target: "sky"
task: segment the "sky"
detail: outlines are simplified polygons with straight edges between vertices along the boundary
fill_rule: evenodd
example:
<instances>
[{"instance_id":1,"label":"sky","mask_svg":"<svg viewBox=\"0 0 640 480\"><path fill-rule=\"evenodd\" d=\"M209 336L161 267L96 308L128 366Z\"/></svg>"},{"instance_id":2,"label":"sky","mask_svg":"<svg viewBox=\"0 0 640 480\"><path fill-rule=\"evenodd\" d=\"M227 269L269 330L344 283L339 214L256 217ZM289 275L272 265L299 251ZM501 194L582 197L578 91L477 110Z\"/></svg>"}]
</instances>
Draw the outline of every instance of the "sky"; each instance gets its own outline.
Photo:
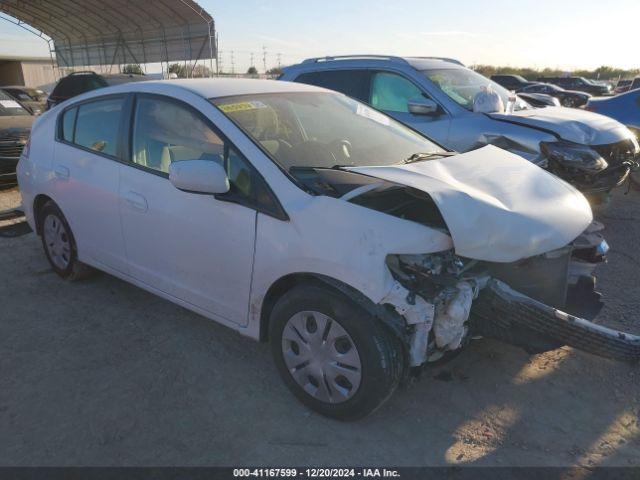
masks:
<instances>
[{"instance_id":1,"label":"sky","mask_svg":"<svg viewBox=\"0 0 640 480\"><path fill-rule=\"evenodd\" d=\"M443 56L456 58L467 64L485 64L526 67L552 67L569 71L578 68L594 68L603 65L625 68L640 68L640 51L637 38L640 0L378 0L269 0L197 0L214 17L219 37L220 58L225 71L231 71L232 61L236 72L244 72L251 65L251 52L258 70L263 70L263 46L266 50L267 68L294 63L311 56L371 53L401 55ZM0 55L49 55L44 41L6 22L0 22Z\"/></svg>"}]
</instances>

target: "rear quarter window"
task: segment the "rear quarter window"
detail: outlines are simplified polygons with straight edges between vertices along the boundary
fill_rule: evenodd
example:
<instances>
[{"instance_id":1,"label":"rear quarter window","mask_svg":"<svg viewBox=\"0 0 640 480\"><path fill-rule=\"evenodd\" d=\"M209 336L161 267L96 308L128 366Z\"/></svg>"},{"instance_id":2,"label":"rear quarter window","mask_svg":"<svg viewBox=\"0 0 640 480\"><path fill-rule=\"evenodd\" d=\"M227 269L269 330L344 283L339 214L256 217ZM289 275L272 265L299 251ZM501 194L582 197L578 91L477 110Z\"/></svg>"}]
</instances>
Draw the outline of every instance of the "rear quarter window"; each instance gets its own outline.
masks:
<instances>
[{"instance_id":1,"label":"rear quarter window","mask_svg":"<svg viewBox=\"0 0 640 480\"><path fill-rule=\"evenodd\" d=\"M69 142L73 142L74 136L75 123L77 112L77 108L73 108L69 110L66 110L63 114L61 125L60 137L65 141Z\"/></svg>"}]
</instances>

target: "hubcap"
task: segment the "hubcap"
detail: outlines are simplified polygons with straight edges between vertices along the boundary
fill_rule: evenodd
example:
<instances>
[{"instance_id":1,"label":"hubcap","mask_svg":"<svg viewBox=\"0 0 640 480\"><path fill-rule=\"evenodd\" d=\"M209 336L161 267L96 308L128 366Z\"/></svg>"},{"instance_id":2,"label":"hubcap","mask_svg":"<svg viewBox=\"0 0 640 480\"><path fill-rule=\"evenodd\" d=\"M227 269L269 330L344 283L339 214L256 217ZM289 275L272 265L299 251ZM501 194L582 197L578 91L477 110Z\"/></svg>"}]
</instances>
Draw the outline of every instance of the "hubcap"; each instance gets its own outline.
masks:
<instances>
[{"instance_id":1,"label":"hubcap","mask_svg":"<svg viewBox=\"0 0 640 480\"><path fill-rule=\"evenodd\" d=\"M310 395L324 402L331 403L341 403L352 397L358 389L362 374L361 361L353 339L337 321L321 313L313 311L304 311L296 314L290 318L284 328L282 336L282 350L285 363L294 380Z\"/></svg>"},{"instance_id":2,"label":"hubcap","mask_svg":"<svg viewBox=\"0 0 640 480\"><path fill-rule=\"evenodd\" d=\"M62 270L67 268L71 259L71 246L69 236L61 220L55 214L50 214L45 219L43 227L43 231L46 248L52 263L58 268Z\"/></svg>"}]
</instances>

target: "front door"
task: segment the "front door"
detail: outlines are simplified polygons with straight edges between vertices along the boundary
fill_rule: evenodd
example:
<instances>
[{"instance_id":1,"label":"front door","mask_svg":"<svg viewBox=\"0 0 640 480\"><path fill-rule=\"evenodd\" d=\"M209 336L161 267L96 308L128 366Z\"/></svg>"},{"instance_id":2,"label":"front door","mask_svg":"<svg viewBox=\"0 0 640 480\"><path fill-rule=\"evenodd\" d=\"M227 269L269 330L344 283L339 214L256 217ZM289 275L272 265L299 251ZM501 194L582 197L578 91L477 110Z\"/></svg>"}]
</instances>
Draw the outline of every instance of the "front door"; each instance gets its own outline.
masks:
<instances>
[{"instance_id":1,"label":"front door","mask_svg":"<svg viewBox=\"0 0 640 480\"><path fill-rule=\"evenodd\" d=\"M131 163L120 165L120 209L126 249L131 275L141 282L227 321L245 325L247 320L257 212L253 209L225 198L182 191L173 186L168 179L169 164L183 160L204 159L225 164L232 185L229 194L238 199L252 188L249 164L208 123L199 113L187 105L165 97L138 95L135 103L131 149Z\"/></svg>"},{"instance_id":2,"label":"front door","mask_svg":"<svg viewBox=\"0 0 640 480\"><path fill-rule=\"evenodd\" d=\"M373 107L383 111L390 116L418 131L434 141L447 146L450 122L450 116L443 109L435 115L418 115L409 112L408 107L409 102L426 96L419 87L408 79L396 73L376 71L372 72L369 104Z\"/></svg>"}]
</instances>

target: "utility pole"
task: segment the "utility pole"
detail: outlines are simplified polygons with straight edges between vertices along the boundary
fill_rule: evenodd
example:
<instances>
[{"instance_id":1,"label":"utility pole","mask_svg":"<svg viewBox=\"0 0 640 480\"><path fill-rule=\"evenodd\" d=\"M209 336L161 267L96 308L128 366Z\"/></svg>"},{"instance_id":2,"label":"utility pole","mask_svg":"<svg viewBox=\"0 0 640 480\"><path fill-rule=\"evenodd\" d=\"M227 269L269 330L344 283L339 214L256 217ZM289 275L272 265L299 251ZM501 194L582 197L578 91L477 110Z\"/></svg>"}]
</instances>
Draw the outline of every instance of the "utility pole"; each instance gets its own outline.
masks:
<instances>
[{"instance_id":1,"label":"utility pole","mask_svg":"<svg viewBox=\"0 0 640 480\"><path fill-rule=\"evenodd\" d=\"M235 65L234 56L234 52L232 49L230 53L231 59L231 73L234 74L235 72Z\"/></svg>"},{"instance_id":2,"label":"utility pole","mask_svg":"<svg viewBox=\"0 0 640 480\"><path fill-rule=\"evenodd\" d=\"M215 38L215 42L216 62L216 76L219 76L220 72L220 66L219 62L221 57L220 52L218 49L219 43L219 36L217 31L216 30Z\"/></svg>"},{"instance_id":3,"label":"utility pole","mask_svg":"<svg viewBox=\"0 0 640 480\"><path fill-rule=\"evenodd\" d=\"M252 51L250 54L250 67L254 67L255 66L254 61L254 54Z\"/></svg>"},{"instance_id":4,"label":"utility pole","mask_svg":"<svg viewBox=\"0 0 640 480\"><path fill-rule=\"evenodd\" d=\"M267 70L266 61L266 57L267 53L266 46L264 46L262 47L263 51L263 63L264 71L266 74Z\"/></svg>"},{"instance_id":5,"label":"utility pole","mask_svg":"<svg viewBox=\"0 0 640 480\"><path fill-rule=\"evenodd\" d=\"M217 53L218 57L216 67L217 65L217 74L219 75L225 71L223 69L224 65L224 57L223 55L224 51L220 50Z\"/></svg>"}]
</instances>

